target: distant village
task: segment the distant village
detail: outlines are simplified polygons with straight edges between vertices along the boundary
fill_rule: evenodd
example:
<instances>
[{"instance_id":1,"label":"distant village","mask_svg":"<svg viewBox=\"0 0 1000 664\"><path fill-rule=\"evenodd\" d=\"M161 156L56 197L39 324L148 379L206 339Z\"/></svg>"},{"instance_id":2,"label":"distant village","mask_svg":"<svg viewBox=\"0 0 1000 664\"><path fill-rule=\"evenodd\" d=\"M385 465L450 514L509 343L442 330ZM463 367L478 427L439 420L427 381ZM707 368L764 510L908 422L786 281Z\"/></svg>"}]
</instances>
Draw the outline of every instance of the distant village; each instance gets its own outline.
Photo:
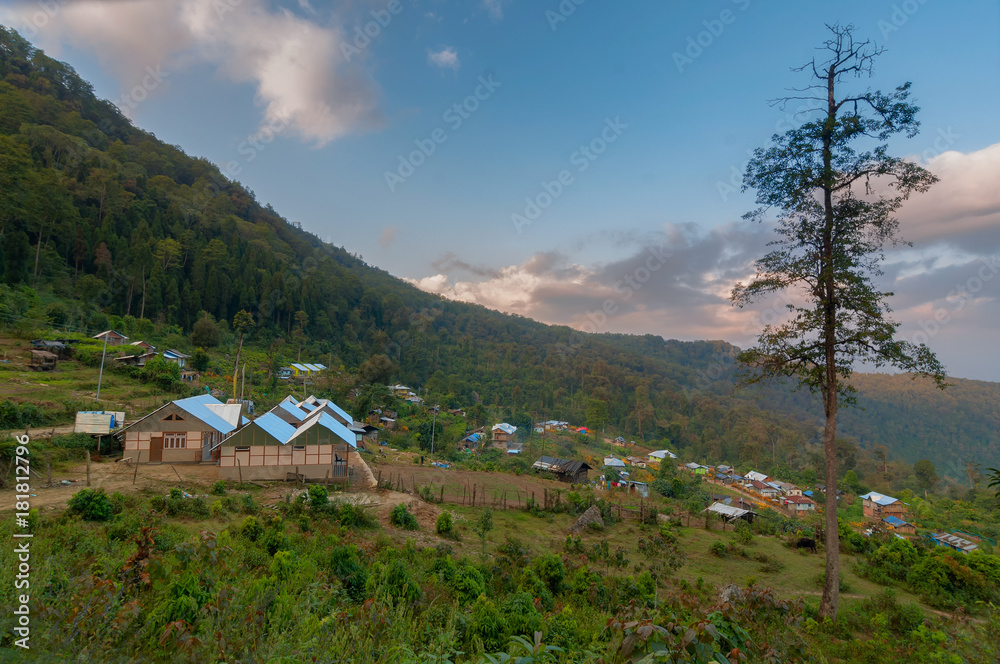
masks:
<instances>
[{"instance_id":1,"label":"distant village","mask_svg":"<svg viewBox=\"0 0 1000 664\"><path fill-rule=\"evenodd\" d=\"M379 432L396 429L397 412L374 409L363 423L332 401L311 396L299 400L289 395L266 413L256 414L252 403L234 399L222 403L213 393L177 399L126 424L123 413L94 411L78 413L76 431L93 435L116 435L123 443L125 464L175 464L180 467L197 464L217 466L219 479L243 482L269 480L311 482L376 487L375 477L361 454L386 445ZM647 500L651 495L651 484L631 477L636 470L655 472L663 463L674 463L678 472L701 478L708 485L726 488L731 493L711 494L711 503L704 511L726 522L752 521L768 508L793 518L813 513L820 509L815 498L827 492L824 484L803 488L752 469L741 473L731 466L678 463L676 453L663 449L641 454L623 454L636 443L620 436L604 442L624 452L605 456L593 465L584 460L539 455L529 469L570 485L586 484L609 491L621 491ZM919 536L906 502L872 491L860 497L865 523L860 529L866 535L877 529L903 539ZM502 422L465 432L458 449L470 454L492 448L513 456L527 452L516 425ZM978 548L979 536L959 531L925 533L924 537L940 545L966 554ZM594 432L566 421L550 420L532 425L531 434L542 436L582 434L590 437ZM323 364L295 363L281 369L278 379L289 380L317 375L326 369ZM403 402L424 409L424 399L408 386L388 385L389 392ZM140 341L141 353L114 360L141 363L158 354L155 348ZM188 355L169 349L159 354L168 362L176 363L184 376ZM95 336L112 346L127 343L127 338L111 330ZM58 342L45 342L46 348L33 350L59 356ZM465 418L465 410L452 409L448 413ZM836 501L846 495L838 489ZM433 414L441 409L431 405Z\"/></svg>"}]
</instances>

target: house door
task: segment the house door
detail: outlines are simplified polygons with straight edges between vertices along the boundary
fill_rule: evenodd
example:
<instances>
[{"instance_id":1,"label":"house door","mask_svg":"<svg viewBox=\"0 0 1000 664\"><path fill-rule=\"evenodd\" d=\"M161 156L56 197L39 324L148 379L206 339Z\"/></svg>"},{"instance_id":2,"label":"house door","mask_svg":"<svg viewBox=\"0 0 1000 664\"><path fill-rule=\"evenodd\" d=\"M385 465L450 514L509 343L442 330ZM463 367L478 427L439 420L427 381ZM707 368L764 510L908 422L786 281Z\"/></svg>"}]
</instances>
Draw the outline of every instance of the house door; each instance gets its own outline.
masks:
<instances>
[{"instance_id":1,"label":"house door","mask_svg":"<svg viewBox=\"0 0 1000 664\"><path fill-rule=\"evenodd\" d=\"M162 462L163 439L162 435L158 437L152 437L150 441L150 446L149 463L157 463Z\"/></svg>"}]
</instances>

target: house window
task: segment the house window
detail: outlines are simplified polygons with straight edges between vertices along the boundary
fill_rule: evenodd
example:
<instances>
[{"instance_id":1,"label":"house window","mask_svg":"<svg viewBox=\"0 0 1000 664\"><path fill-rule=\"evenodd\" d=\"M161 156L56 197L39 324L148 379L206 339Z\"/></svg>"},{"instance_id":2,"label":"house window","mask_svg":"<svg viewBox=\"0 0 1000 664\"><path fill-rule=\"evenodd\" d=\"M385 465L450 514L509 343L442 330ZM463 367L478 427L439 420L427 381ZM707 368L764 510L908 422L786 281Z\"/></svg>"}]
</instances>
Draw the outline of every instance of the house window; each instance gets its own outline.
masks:
<instances>
[{"instance_id":1,"label":"house window","mask_svg":"<svg viewBox=\"0 0 1000 664\"><path fill-rule=\"evenodd\" d=\"M250 451L250 447L248 446L239 446L235 447L235 452L248 452Z\"/></svg>"},{"instance_id":2,"label":"house window","mask_svg":"<svg viewBox=\"0 0 1000 664\"><path fill-rule=\"evenodd\" d=\"M163 440L163 449L182 449L186 448L186 439L187 435L185 431L178 433L164 433Z\"/></svg>"},{"instance_id":3,"label":"house window","mask_svg":"<svg viewBox=\"0 0 1000 664\"><path fill-rule=\"evenodd\" d=\"M303 451L307 448L304 446L293 446L293 450L296 451Z\"/></svg>"}]
</instances>

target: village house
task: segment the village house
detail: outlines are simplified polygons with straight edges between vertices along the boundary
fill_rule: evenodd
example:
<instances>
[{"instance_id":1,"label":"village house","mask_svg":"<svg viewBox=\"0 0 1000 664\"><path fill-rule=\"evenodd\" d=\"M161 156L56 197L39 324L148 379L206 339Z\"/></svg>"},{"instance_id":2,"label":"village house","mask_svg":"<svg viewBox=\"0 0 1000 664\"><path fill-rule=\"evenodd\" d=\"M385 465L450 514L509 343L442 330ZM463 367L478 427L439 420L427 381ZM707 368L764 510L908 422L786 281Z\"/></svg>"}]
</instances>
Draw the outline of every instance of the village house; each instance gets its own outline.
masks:
<instances>
[{"instance_id":1,"label":"village house","mask_svg":"<svg viewBox=\"0 0 1000 664\"><path fill-rule=\"evenodd\" d=\"M624 461L613 456L609 456L604 458L604 467L621 468L626 468L626 464Z\"/></svg>"},{"instance_id":2,"label":"village house","mask_svg":"<svg viewBox=\"0 0 1000 664\"><path fill-rule=\"evenodd\" d=\"M772 484L776 486L784 496L802 496L803 492L800 488L793 484L781 481L774 481Z\"/></svg>"},{"instance_id":3,"label":"village house","mask_svg":"<svg viewBox=\"0 0 1000 664\"><path fill-rule=\"evenodd\" d=\"M811 511L815 511L816 505L814 501L802 495L786 495L780 501L783 506L795 513L801 513Z\"/></svg>"},{"instance_id":4,"label":"village house","mask_svg":"<svg viewBox=\"0 0 1000 664\"><path fill-rule=\"evenodd\" d=\"M163 351L162 356L164 360L170 363L176 364L179 368L184 369L188 360L191 356L173 349L168 349Z\"/></svg>"},{"instance_id":5,"label":"village house","mask_svg":"<svg viewBox=\"0 0 1000 664\"><path fill-rule=\"evenodd\" d=\"M124 457L138 463L197 463L210 461L212 449L248 421L241 416L241 406L237 404L224 404L210 395L201 395L172 401L126 427L121 434L124 439Z\"/></svg>"},{"instance_id":6,"label":"village house","mask_svg":"<svg viewBox=\"0 0 1000 664\"><path fill-rule=\"evenodd\" d=\"M625 447L626 442L624 438L618 435L612 442L612 446L617 447Z\"/></svg>"},{"instance_id":7,"label":"village house","mask_svg":"<svg viewBox=\"0 0 1000 664\"><path fill-rule=\"evenodd\" d=\"M650 453L649 456L650 460L661 460L666 458L675 459L678 457L673 453L668 450L658 450Z\"/></svg>"},{"instance_id":8,"label":"village house","mask_svg":"<svg viewBox=\"0 0 1000 664\"><path fill-rule=\"evenodd\" d=\"M144 366L148 361L157 356L157 352L148 352L134 355L127 355L114 358L115 362L125 366L136 366L140 367Z\"/></svg>"},{"instance_id":9,"label":"village house","mask_svg":"<svg viewBox=\"0 0 1000 664\"><path fill-rule=\"evenodd\" d=\"M349 466L365 463L357 456L350 453L357 448L357 435L323 408L316 408L297 427L273 412L269 412L255 420L224 441L220 447L219 478L231 480L278 480L297 479L341 483L349 482Z\"/></svg>"},{"instance_id":10,"label":"village house","mask_svg":"<svg viewBox=\"0 0 1000 664\"><path fill-rule=\"evenodd\" d=\"M909 535L916 535L916 526L901 519L895 516L887 516L881 521L890 529L898 533Z\"/></svg>"},{"instance_id":11,"label":"village house","mask_svg":"<svg viewBox=\"0 0 1000 664\"><path fill-rule=\"evenodd\" d=\"M894 516L902 518L908 514L908 509L906 505L894 497L888 496L874 492L871 492L860 497L863 501L863 514L867 518L880 520L887 516Z\"/></svg>"},{"instance_id":12,"label":"village house","mask_svg":"<svg viewBox=\"0 0 1000 664\"><path fill-rule=\"evenodd\" d=\"M318 373L326 369L325 365L308 363L292 363L289 367L293 370L295 377L310 376L315 373Z\"/></svg>"},{"instance_id":13,"label":"village house","mask_svg":"<svg viewBox=\"0 0 1000 664\"><path fill-rule=\"evenodd\" d=\"M149 351L155 350L155 347L143 340L138 340L140 341L135 341L128 345L140 347L144 350Z\"/></svg>"},{"instance_id":14,"label":"village house","mask_svg":"<svg viewBox=\"0 0 1000 664\"><path fill-rule=\"evenodd\" d=\"M769 479L767 475L763 473L756 471L749 471L745 476L748 480L752 481L761 482L765 482Z\"/></svg>"},{"instance_id":15,"label":"village house","mask_svg":"<svg viewBox=\"0 0 1000 664\"><path fill-rule=\"evenodd\" d=\"M508 443L512 442L517 431L517 427L506 423L498 423L493 426L491 430L494 446L506 449Z\"/></svg>"},{"instance_id":16,"label":"village house","mask_svg":"<svg viewBox=\"0 0 1000 664\"><path fill-rule=\"evenodd\" d=\"M106 338L106 341L107 346L118 346L124 344L128 337L113 330L108 330L93 336L92 338L104 342Z\"/></svg>"},{"instance_id":17,"label":"village house","mask_svg":"<svg viewBox=\"0 0 1000 664\"><path fill-rule=\"evenodd\" d=\"M572 461L556 458L546 456L542 456L532 465L532 469L540 470L546 472L552 473L557 480L569 483L585 483L588 479L588 471L592 469L589 465L582 461Z\"/></svg>"},{"instance_id":18,"label":"village house","mask_svg":"<svg viewBox=\"0 0 1000 664\"><path fill-rule=\"evenodd\" d=\"M638 468L646 468L647 459L639 457L633 456L629 456L625 458L629 464L634 466Z\"/></svg>"},{"instance_id":19,"label":"village house","mask_svg":"<svg viewBox=\"0 0 1000 664\"><path fill-rule=\"evenodd\" d=\"M930 536L939 546L943 546L959 552L967 554L979 548L978 545L969 540L947 533L934 533Z\"/></svg>"}]
</instances>

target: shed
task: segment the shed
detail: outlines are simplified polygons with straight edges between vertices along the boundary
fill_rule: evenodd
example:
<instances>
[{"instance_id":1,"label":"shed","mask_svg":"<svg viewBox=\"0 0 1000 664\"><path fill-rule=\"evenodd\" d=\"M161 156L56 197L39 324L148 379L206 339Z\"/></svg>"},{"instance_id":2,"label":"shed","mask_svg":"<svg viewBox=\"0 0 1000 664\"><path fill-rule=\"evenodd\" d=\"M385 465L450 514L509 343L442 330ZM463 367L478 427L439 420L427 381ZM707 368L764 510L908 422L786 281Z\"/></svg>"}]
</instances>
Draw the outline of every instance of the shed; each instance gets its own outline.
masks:
<instances>
[{"instance_id":1,"label":"shed","mask_svg":"<svg viewBox=\"0 0 1000 664\"><path fill-rule=\"evenodd\" d=\"M546 456L542 456L532 465L532 469L540 470L553 473L558 480L570 483L579 483L586 482L588 478L588 471L592 469L588 464L582 461L573 461L550 457Z\"/></svg>"},{"instance_id":2,"label":"shed","mask_svg":"<svg viewBox=\"0 0 1000 664\"><path fill-rule=\"evenodd\" d=\"M31 350L30 368L35 371L51 371L57 367L58 361L58 356L54 353L42 350Z\"/></svg>"},{"instance_id":3,"label":"shed","mask_svg":"<svg viewBox=\"0 0 1000 664\"><path fill-rule=\"evenodd\" d=\"M729 523L739 520L744 520L751 523L758 514L752 510L735 507L716 502L710 506L704 511L719 514L722 519Z\"/></svg>"}]
</instances>

